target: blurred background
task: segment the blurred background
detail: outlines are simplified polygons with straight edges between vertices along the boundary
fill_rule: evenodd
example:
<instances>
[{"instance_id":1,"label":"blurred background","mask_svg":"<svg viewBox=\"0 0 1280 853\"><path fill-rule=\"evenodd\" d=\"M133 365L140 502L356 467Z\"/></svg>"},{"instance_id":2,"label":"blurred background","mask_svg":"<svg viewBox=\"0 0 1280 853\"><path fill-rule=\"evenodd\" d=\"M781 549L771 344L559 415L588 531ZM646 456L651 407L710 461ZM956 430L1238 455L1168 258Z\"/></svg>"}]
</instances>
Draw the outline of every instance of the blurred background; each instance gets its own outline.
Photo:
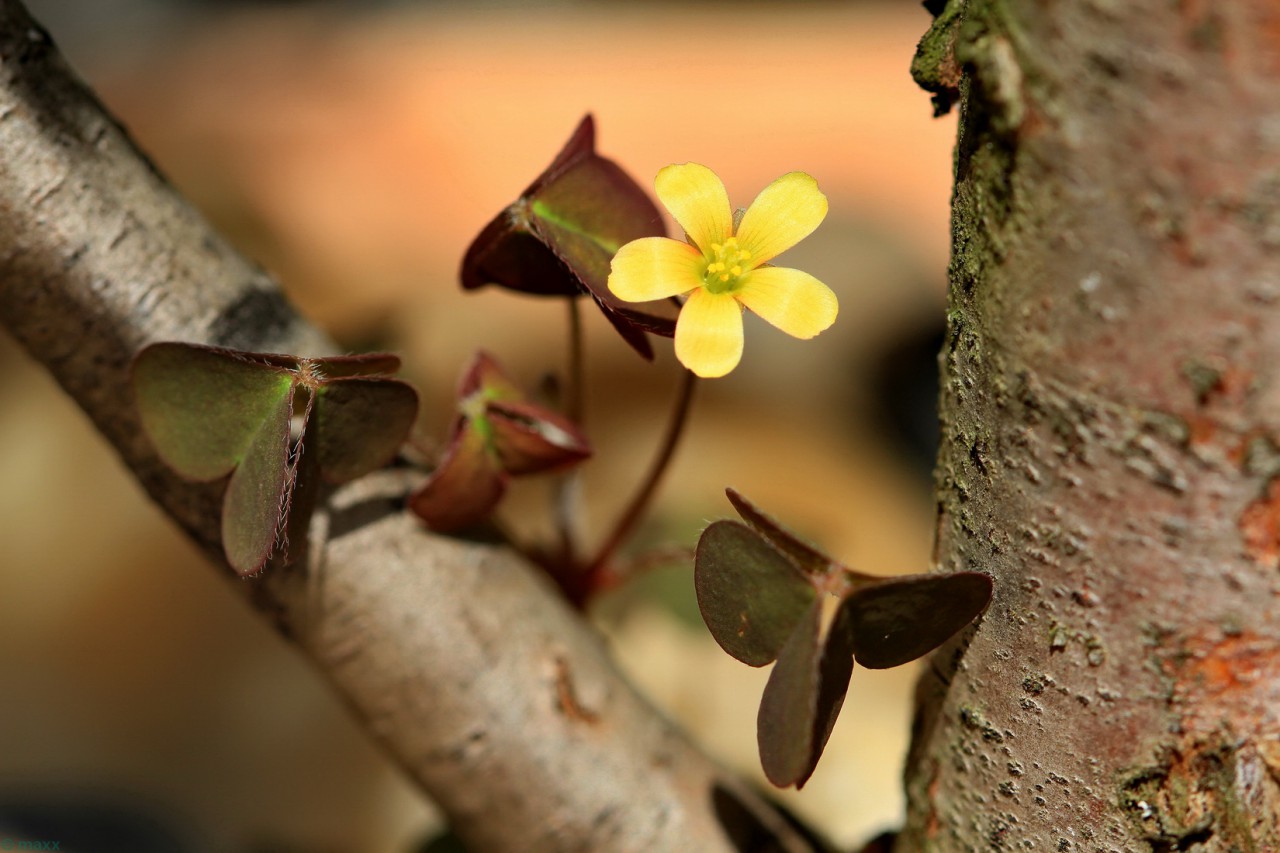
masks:
<instances>
[{"instance_id":1,"label":"blurred background","mask_svg":"<svg viewBox=\"0 0 1280 853\"><path fill-rule=\"evenodd\" d=\"M928 96L913 86L907 67L930 17L916 2L752 3L240 2L181 0L28 0L28 6L157 164L238 246L276 274L295 305L349 348L375 343L400 349L425 402L419 429L428 443L444 437L455 379L474 348L484 346L530 384L563 365L563 306L492 289L462 294L456 268L471 237L540 173L586 111L596 115L599 148L647 187L664 164L697 160L717 170L738 207L784 171L809 171L832 200L827 223L780 262L817 274L841 297L837 325L812 342L797 342L749 316L744 362L730 377L704 383L686 440L638 545L691 545L707 521L732 514L722 490L728 484L856 568L891 575L925 570L932 550L935 360L943 318L953 120L932 120ZM146 499L78 412L8 338L0 341L0 837L56 840L71 851L413 851L440 828L435 810L368 742L314 672L255 617ZM637 684L720 758L763 784L755 751L755 713L767 674L721 653L698 620L687 563L662 568L598 603L592 613ZM845 850L898 822L914 668L856 672L827 753L805 791L778 796ZM640 361L594 311L587 311L589 426L598 454L585 471L586 536L599 539L648 461L675 386L678 367L662 339L656 364ZM506 517L534 532L541 485L517 493Z\"/></svg>"}]
</instances>

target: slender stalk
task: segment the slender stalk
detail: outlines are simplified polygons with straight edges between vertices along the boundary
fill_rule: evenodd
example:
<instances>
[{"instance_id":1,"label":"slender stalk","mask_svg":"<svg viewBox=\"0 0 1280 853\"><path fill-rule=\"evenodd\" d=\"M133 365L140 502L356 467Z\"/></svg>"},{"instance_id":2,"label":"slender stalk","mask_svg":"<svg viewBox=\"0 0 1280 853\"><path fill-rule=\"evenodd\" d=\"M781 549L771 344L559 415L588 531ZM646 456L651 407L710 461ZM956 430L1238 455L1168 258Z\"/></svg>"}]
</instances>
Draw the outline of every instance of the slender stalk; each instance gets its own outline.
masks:
<instances>
[{"instance_id":1,"label":"slender stalk","mask_svg":"<svg viewBox=\"0 0 1280 853\"><path fill-rule=\"evenodd\" d=\"M578 298L566 299L568 322L568 362L563 400L563 411L572 422L581 428L584 421L584 389L585 383L583 326ZM579 475L576 469L558 477L554 485L555 522L558 535L561 561L566 572L572 572L576 559L576 545L575 526L578 493Z\"/></svg>"},{"instance_id":2,"label":"slender stalk","mask_svg":"<svg viewBox=\"0 0 1280 853\"><path fill-rule=\"evenodd\" d=\"M676 401L661 444L647 474L633 498L614 526L612 531L586 567L584 579L589 590L594 579L636 526L646 510L672 458L684 430L690 409L697 378L692 372L684 370Z\"/></svg>"},{"instance_id":3,"label":"slender stalk","mask_svg":"<svg viewBox=\"0 0 1280 853\"><path fill-rule=\"evenodd\" d=\"M567 380L564 395L564 411L567 417L581 428L584 422L584 337L579 298L567 298L569 342Z\"/></svg>"}]
</instances>

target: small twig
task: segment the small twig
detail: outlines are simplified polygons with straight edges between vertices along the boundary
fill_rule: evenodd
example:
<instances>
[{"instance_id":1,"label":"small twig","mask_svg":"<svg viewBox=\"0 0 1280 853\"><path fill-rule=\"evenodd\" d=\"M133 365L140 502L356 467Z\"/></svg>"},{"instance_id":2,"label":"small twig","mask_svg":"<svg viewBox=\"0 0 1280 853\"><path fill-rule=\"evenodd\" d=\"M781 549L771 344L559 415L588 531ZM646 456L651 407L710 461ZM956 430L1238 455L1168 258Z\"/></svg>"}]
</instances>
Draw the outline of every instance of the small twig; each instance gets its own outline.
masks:
<instances>
[{"instance_id":1,"label":"small twig","mask_svg":"<svg viewBox=\"0 0 1280 853\"><path fill-rule=\"evenodd\" d=\"M645 573L665 565L680 563L691 566L695 556L695 549L688 546L667 546L646 551L619 565L619 561L613 560L600 568L592 579L589 591L592 595L599 594L615 588Z\"/></svg>"}]
</instances>

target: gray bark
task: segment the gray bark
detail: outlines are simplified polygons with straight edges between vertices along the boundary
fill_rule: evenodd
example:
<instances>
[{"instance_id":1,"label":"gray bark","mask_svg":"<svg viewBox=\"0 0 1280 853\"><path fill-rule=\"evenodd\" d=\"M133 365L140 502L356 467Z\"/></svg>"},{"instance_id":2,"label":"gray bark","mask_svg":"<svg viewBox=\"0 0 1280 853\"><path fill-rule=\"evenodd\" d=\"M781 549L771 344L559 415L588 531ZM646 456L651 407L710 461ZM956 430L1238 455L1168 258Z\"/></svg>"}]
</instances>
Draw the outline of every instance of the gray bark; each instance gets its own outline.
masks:
<instances>
[{"instance_id":1,"label":"gray bark","mask_svg":"<svg viewBox=\"0 0 1280 853\"><path fill-rule=\"evenodd\" d=\"M317 514L307 564L232 583L319 667L384 750L442 806L456 832L474 850L734 850L716 812L737 814L734 833L781 834L788 846L799 845L770 807L715 765L634 692L610 663L597 636L538 572L507 551L431 536L397 507L406 484L383 473L336 492ZM289 308L271 279L239 256L169 187L61 61L49 39L15 0L0 0L0 321L80 405L153 497L224 570L218 534L220 484L193 487L160 465L139 427L128 385L128 364L140 347L158 340L186 340L251 350L320 354L330 345Z\"/></svg>"},{"instance_id":2,"label":"gray bark","mask_svg":"<svg viewBox=\"0 0 1280 853\"><path fill-rule=\"evenodd\" d=\"M941 88L961 71L948 338L943 354L943 440L938 467L938 560L944 568L988 569L997 576L996 598L978 629L942 653L920 687L918 725L908 769L909 819L897 851L1268 851L1280 849L1280 284L1280 9L1273 0L1171 3L1164 0L973 0L951 3L921 50L919 76Z\"/></svg>"}]
</instances>

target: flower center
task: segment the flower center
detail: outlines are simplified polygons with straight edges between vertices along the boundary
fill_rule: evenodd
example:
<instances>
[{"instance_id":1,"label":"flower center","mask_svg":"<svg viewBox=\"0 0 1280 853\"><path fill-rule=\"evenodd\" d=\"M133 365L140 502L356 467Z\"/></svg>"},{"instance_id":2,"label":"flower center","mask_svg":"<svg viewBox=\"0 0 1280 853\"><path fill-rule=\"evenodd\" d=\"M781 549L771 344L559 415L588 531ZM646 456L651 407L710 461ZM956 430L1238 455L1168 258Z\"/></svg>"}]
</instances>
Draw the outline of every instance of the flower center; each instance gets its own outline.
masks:
<instances>
[{"instance_id":1,"label":"flower center","mask_svg":"<svg viewBox=\"0 0 1280 853\"><path fill-rule=\"evenodd\" d=\"M750 263L751 253L745 249L739 247L736 237L730 237L723 243L713 243L703 278L706 289L715 294L731 292L739 288L742 277L753 267Z\"/></svg>"}]
</instances>

